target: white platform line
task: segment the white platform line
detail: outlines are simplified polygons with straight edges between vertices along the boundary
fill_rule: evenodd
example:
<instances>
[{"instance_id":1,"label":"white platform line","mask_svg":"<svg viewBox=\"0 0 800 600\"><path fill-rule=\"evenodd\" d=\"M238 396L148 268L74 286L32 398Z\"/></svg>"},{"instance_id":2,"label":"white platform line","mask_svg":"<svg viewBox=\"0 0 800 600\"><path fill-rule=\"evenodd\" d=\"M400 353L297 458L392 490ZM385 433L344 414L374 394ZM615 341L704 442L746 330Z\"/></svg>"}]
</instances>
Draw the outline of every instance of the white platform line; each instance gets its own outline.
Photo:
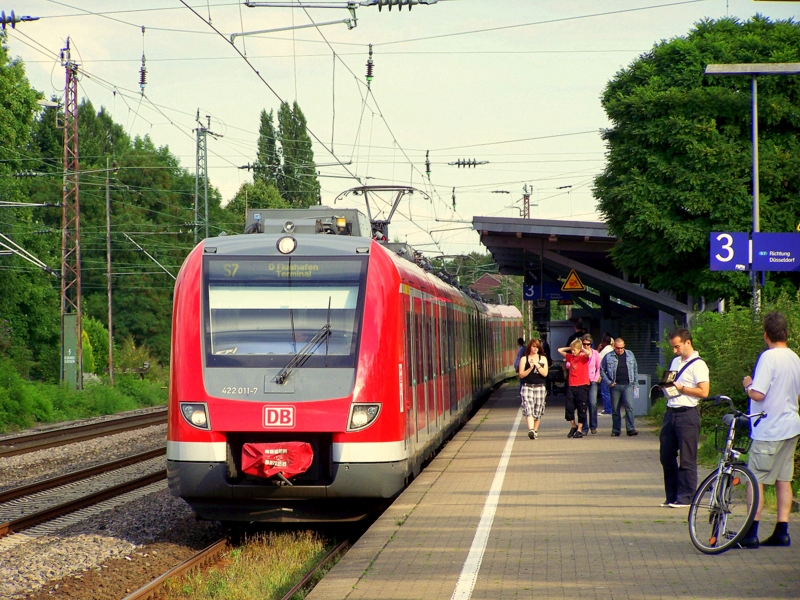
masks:
<instances>
[{"instance_id":1,"label":"white platform line","mask_svg":"<svg viewBox=\"0 0 800 600\"><path fill-rule=\"evenodd\" d=\"M486 500L474 538L454 591L451 600L469 600L475 585L498 504L508 463L510 458L515 438L521 419L521 411L518 411L516 418L510 432Z\"/></svg>"}]
</instances>

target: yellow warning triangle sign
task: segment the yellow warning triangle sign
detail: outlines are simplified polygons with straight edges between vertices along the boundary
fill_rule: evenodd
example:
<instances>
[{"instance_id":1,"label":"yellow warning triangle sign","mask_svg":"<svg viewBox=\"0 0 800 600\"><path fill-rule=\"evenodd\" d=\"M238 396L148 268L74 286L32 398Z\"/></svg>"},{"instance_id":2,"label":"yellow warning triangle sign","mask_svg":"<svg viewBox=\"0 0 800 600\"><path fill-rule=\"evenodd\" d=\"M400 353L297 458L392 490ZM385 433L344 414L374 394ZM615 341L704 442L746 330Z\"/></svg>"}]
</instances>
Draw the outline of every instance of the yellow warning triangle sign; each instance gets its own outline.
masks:
<instances>
[{"instance_id":1,"label":"yellow warning triangle sign","mask_svg":"<svg viewBox=\"0 0 800 600\"><path fill-rule=\"evenodd\" d=\"M561 290L567 292L576 292L585 291L585 287L581 281L578 275L574 269L572 269L563 285L562 284Z\"/></svg>"}]
</instances>

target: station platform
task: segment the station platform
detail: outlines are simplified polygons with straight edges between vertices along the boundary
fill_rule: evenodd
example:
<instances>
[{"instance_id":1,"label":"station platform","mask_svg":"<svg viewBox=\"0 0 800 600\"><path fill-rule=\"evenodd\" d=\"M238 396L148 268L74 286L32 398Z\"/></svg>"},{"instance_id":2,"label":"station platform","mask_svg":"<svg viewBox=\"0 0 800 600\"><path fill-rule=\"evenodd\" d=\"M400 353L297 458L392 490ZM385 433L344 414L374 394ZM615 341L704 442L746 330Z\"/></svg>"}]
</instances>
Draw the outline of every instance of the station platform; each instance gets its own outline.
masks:
<instances>
[{"instance_id":1,"label":"station platform","mask_svg":"<svg viewBox=\"0 0 800 600\"><path fill-rule=\"evenodd\" d=\"M637 420L638 437L611 437L611 416L600 416L598 433L581 439L568 439L562 396L549 397L537 440L529 440L515 384L501 387L308 596L308 600L395 599L644 598L800 598L800 517L794 516L789 529L796 543L788 548L735 549L713 557L696 552L688 536L687 509L660 508L664 496L657 431ZM768 537L774 526L775 514L762 515L761 538Z\"/></svg>"}]
</instances>

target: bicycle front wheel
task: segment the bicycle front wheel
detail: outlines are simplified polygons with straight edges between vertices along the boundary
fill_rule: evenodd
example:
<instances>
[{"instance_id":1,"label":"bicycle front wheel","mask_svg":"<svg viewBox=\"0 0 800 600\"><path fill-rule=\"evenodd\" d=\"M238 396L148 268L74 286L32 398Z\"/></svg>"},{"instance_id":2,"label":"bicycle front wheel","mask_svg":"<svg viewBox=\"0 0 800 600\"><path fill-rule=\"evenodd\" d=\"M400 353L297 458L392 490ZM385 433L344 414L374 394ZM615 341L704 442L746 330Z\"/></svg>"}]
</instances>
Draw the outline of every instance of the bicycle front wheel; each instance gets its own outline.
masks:
<instances>
[{"instance_id":1,"label":"bicycle front wheel","mask_svg":"<svg viewBox=\"0 0 800 600\"><path fill-rule=\"evenodd\" d=\"M745 536L754 518L757 509L759 492L757 482L752 472L743 465L733 465L729 473L718 474L715 470L698 488L689 510L689 529L691 540L696 548L705 554L718 554L732 547ZM748 489L753 499L748 503Z\"/></svg>"}]
</instances>

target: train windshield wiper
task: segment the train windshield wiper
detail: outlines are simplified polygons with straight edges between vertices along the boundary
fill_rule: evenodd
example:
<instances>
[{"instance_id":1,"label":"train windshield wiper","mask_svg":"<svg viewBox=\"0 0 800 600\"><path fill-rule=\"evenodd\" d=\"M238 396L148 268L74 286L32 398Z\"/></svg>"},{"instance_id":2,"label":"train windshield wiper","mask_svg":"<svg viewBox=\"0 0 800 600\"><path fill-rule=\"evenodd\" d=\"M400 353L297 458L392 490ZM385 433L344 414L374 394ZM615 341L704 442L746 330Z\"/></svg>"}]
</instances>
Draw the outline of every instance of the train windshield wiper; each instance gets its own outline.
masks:
<instances>
[{"instance_id":1,"label":"train windshield wiper","mask_svg":"<svg viewBox=\"0 0 800 600\"><path fill-rule=\"evenodd\" d=\"M290 361L276 376L274 380L277 384L282 385L284 384L293 370L298 367L301 367L323 342L325 342L327 351L327 339L332 335L330 323L328 321L313 337Z\"/></svg>"}]
</instances>

